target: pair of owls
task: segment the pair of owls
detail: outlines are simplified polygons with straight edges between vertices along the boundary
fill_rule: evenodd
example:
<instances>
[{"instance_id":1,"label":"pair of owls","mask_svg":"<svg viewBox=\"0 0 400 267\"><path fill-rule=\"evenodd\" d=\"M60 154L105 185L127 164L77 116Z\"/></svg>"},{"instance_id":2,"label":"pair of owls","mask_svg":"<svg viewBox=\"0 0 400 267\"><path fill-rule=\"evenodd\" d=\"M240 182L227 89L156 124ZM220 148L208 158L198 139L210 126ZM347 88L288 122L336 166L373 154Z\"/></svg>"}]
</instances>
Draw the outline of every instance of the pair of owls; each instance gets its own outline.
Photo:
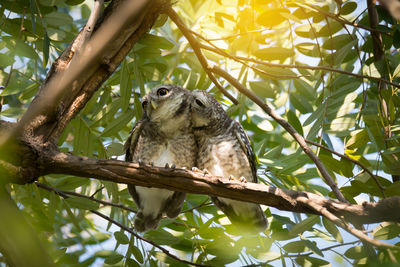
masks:
<instances>
[{"instance_id":1,"label":"pair of owls","mask_svg":"<svg viewBox=\"0 0 400 267\"><path fill-rule=\"evenodd\" d=\"M219 103L208 93L198 90L190 91L176 85L161 85L151 90L142 100L143 116L135 125L125 145L126 153L126 161L150 163L162 167L167 166L191 168L195 166L201 169L207 169L212 175L221 176L228 180L232 177L241 177L253 182L257 182L255 159L250 146L248 138L240 124L230 118ZM135 218L134 226L137 231L141 232L156 228L163 214L173 219L179 214L184 203L185 193L169 191L165 189L151 188L129 185L128 189L138 207L138 211ZM267 220L260 206L256 204L243 202L220 197L211 197L213 201L228 217L235 224L257 232L265 230L267 226Z\"/></svg>"}]
</instances>

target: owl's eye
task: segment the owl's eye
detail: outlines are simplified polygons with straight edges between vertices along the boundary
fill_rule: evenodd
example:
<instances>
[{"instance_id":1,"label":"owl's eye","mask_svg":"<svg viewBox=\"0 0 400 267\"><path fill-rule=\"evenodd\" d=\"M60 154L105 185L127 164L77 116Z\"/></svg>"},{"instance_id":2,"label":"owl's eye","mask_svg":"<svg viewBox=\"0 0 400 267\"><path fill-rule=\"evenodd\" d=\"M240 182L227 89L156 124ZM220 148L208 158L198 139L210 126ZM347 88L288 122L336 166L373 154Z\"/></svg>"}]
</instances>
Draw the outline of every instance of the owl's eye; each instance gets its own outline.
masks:
<instances>
[{"instance_id":1,"label":"owl's eye","mask_svg":"<svg viewBox=\"0 0 400 267\"><path fill-rule=\"evenodd\" d=\"M165 88L161 88L157 90L157 95L159 96L163 96L168 95L169 91L169 90Z\"/></svg>"},{"instance_id":2,"label":"owl's eye","mask_svg":"<svg viewBox=\"0 0 400 267\"><path fill-rule=\"evenodd\" d=\"M195 101L198 106L203 107L204 107L204 105L200 100L196 99Z\"/></svg>"},{"instance_id":3,"label":"owl's eye","mask_svg":"<svg viewBox=\"0 0 400 267\"><path fill-rule=\"evenodd\" d=\"M145 110L147 109L148 101L146 100L145 99L142 103L142 109Z\"/></svg>"}]
</instances>

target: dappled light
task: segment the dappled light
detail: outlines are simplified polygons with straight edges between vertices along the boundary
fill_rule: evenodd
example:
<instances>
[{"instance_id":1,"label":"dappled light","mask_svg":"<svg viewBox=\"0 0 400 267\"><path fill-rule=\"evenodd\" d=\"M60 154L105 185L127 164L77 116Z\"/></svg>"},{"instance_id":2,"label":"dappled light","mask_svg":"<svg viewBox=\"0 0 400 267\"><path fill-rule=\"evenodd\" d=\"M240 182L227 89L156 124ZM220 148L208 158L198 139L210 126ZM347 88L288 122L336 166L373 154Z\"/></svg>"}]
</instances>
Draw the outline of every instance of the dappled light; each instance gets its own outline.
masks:
<instances>
[{"instance_id":1,"label":"dappled light","mask_svg":"<svg viewBox=\"0 0 400 267\"><path fill-rule=\"evenodd\" d=\"M15 266L46 266L51 261L57 266L157 266L161 265L228 266L310 266L395 265L400 261L400 214L400 160L400 97L400 30L396 5L390 1L234 0L127 1L51 0L22 1L2 0L0 4L0 172L0 204L3 215L0 224L0 264ZM240 123L249 137L256 158L258 183L223 179L206 170L172 167L173 161L165 169L150 162L125 162L126 142L134 125L145 117L141 102L144 95L160 84L177 84L191 91L196 89L208 92L219 102L230 117ZM133 226L136 214L141 211L129 193L126 184L158 188L187 193L182 210L176 218L162 217L156 229L138 233ZM257 234L232 222L211 200L210 196L260 204L268 223L267 229ZM31 260L21 263L19 254Z\"/></svg>"}]
</instances>

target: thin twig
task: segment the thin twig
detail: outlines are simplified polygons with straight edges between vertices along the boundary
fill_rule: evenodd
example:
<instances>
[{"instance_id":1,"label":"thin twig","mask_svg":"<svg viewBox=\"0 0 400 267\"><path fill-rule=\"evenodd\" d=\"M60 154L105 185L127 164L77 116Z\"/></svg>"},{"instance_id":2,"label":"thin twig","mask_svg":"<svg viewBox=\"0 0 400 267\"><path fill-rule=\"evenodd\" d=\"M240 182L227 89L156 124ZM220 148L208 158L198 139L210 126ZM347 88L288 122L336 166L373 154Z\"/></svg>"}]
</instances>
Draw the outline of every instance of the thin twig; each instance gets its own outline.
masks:
<instances>
[{"instance_id":1,"label":"thin twig","mask_svg":"<svg viewBox=\"0 0 400 267\"><path fill-rule=\"evenodd\" d=\"M319 249L321 251L325 251L330 250L334 248L339 247L351 245L358 243L360 243L360 241L358 240L354 241L345 243L341 243L327 247ZM313 252L309 252L307 253L301 254L303 253L289 254L289 253L281 255L284 257L300 257L298 256L304 257L309 256L315 253Z\"/></svg>"},{"instance_id":2,"label":"thin twig","mask_svg":"<svg viewBox=\"0 0 400 267\"><path fill-rule=\"evenodd\" d=\"M332 153L340 157L350 161L360 167L372 177L375 181L381 192L384 199L386 197L384 192L385 188L381 185L377 178L365 165L358 161L351 158L346 155L339 153L325 146L315 142L305 139L306 142L315 146L319 147Z\"/></svg>"},{"instance_id":3,"label":"thin twig","mask_svg":"<svg viewBox=\"0 0 400 267\"><path fill-rule=\"evenodd\" d=\"M166 249L150 240L147 239L142 237L132 230L124 225L101 213L97 211L93 210L91 210L91 212L114 224L133 235L137 238L143 241L152 245L160 250L168 256L180 262L188 264L188 265L204 267L209 265L205 265L191 262L181 259L176 256L172 254Z\"/></svg>"},{"instance_id":4,"label":"thin twig","mask_svg":"<svg viewBox=\"0 0 400 267\"><path fill-rule=\"evenodd\" d=\"M93 197L81 194L71 191L66 191L62 190L43 184L39 182L35 182L35 184L39 187L48 191L52 191L65 198L67 198L70 196L74 196L82 198L85 198L101 204L107 206L111 206L126 210L133 213L137 213L137 210L127 207L121 204L104 201Z\"/></svg>"},{"instance_id":5,"label":"thin twig","mask_svg":"<svg viewBox=\"0 0 400 267\"><path fill-rule=\"evenodd\" d=\"M192 47L200 63L210 79L223 94L230 99L233 103L237 105L239 103L236 98L233 97L219 82L210 70L209 67L209 63L208 63L206 58L202 52L199 47L199 44L189 32L186 32L182 31ZM166 11L168 15L175 23L178 27L186 27L185 25L178 15L172 8L173 7L169 7Z\"/></svg>"},{"instance_id":6,"label":"thin twig","mask_svg":"<svg viewBox=\"0 0 400 267\"><path fill-rule=\"evenodd\" d=\"M213 44L212 42L198 33L194 31L190 30L190 33L197 36L208 43L213 47L218 50L220 54L226 57L233 59L249 68L253 69L255 71L263 74L272 78L281 79L293 79L303 77L306 75L282 75L269 73L263 70L256 67L250 65L242 60L239 59L227 53ZM201 43L200 42L200 47L202 47Z\"/></svg>"},{"instance_id":7,"label":"thin twig","mask_svg":"<svg viewBox=\"0 0 400 267\"><path fill-rule=\"evenodd\" d=\"M384 83L391 85L395 87L400 88L400 84L394 83L383 78L376 77L365 75L349 72L338 69L332 68L328 66L312 66L304 65L286 64L272 63L256 59L239 56L235 56L227 53L219 48L214 48L210 46L200 43L200 47L207 50L224 56L228 56L234 60L239 62L242 61L247 61L270 67L287 68L299 69L320 70L330 72L334 72L355 77L362 79L366 79Z\"/></svg>"},{"instance_id":8,"label":"thin twig","mask_svg":"<svg viewBox=\"0 0 400 267\"><path fill-rule=\"evenodd\" d=\"M355 236L361 240L366 242L378 248L388 248L398 250L400 250L400 247L385 243L382 242L372 238L367 235L362 231L350 226L348 223L341 219L336 216L330 212L324 207L318 205L311 200L301 197L297 200L307 205L324 216L338 226L342 228L351 234Z\"/></svg>"},{"instance_id":9,"label":"thin twig","mask_svg":"<svg viewBox=\"0 0 400 267\"><path fill-rule=\"evenodd\" d=\"M376 32L381 33L388 36L392 36L392 34L385 32L381 31L378 29L366 26L352 22L338 16L339 15L329 13L322 9L310 4L304 3L298 4L300 6L305 6L318 12L342 24L344 24L349 25L354 27L363 29L372 32L370 33Z\"/></svg>"},{"instance_id":10,"label":"thin twig","mask_svg":"<svg viewBox=\"0 0 400 267\"><path fill-rule=\"evenodd\" d=\"M101 217L118 226L122 229L132 234L137 238L150 244L159 249L163 252L168 256L180 262L188 264L194 266L200 266L202 267L207 265L198 264L183 260L172 254L167 250L159 245L150 240L146 239L142 237L132 230L124 225L123 225L109 217L95 210L91 210L89 211ZM72 195L76 196L90 199L105 205L115 206L121 208L128 209L126 210L132 211L132 210L124 206L113 203L107 202L76 193L76 192L65 191L56 189L40 183L38 182L34 182L37 186L44 189L48 191L52 191L64 198L69 198L69 195Z\"/></svg>"},{"instance_id":11,"label":"thin twig","mask_svg":"<svg viewBox=\"0 0 400 267\"><path fill-rule=\"evenodd\" d=\"M89 40L92 35L96 23L101 13L101 9L104 3L104 0L95 0L93 9L83 30L83 34L81 39L79 41L76 48L77 48L76 53L80 53L80 52L84 51L85 47Z\"/></svg>"}]
</instances>

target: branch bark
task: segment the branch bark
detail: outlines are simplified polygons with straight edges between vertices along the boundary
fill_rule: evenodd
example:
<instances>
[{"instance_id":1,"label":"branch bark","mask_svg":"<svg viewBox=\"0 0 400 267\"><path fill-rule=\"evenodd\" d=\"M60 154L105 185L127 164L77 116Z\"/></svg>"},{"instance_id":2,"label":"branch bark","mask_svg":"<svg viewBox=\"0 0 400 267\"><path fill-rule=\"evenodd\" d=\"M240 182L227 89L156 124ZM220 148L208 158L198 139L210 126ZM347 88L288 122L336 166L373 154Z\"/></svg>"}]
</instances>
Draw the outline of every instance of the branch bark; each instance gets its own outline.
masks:
<instances>
[{"instance_id":1,"label":"branch bark","mask_svg":"<svg viewBox=\"0 0 400 267\"><path fill-rule=\"evenodd\" d=\"M267 205L281 210L322 215L315 207L305 203L305 199L326 210L338 217L342 217L347 221L367 224L385 221L400 222L400 214L394 214L393 210L400 209L400 197L387 198L377 203L365 202L361 205L349 204L327 199L322 196L311 193L277 188L264 185L265 184L243 183L235 181L224 181L219 177L183 169L170 169L148 166L139 166L139 164L115 160L103 160L71 155L55 151L47 151L39 161L44 174L53 173L58 173L74 175L78 177L86 177L115 182L150 187L164 188L175 191L199 194L204 194Z\"/></svg>"},{"instance_id":2,"label":"branch bark","mask_svg":"<svg viewBox=\"0 0 400 267\"><path fill-rule=\"evenodd\" d=\"M106 9L104 13L99 19L89 40L86 42L87 34L86 27L79 34L72 43L54 63L44 83L21 120L16 130L17 134L31 135L39 142L44 143L48 141L55 143L67 124L85 105L94 93L119 65L136 42L149 30L164 7L169 4L169 0L159 0L155 1L143 0L138 1L114 0Z\"/></svg>"}]
</instances>

